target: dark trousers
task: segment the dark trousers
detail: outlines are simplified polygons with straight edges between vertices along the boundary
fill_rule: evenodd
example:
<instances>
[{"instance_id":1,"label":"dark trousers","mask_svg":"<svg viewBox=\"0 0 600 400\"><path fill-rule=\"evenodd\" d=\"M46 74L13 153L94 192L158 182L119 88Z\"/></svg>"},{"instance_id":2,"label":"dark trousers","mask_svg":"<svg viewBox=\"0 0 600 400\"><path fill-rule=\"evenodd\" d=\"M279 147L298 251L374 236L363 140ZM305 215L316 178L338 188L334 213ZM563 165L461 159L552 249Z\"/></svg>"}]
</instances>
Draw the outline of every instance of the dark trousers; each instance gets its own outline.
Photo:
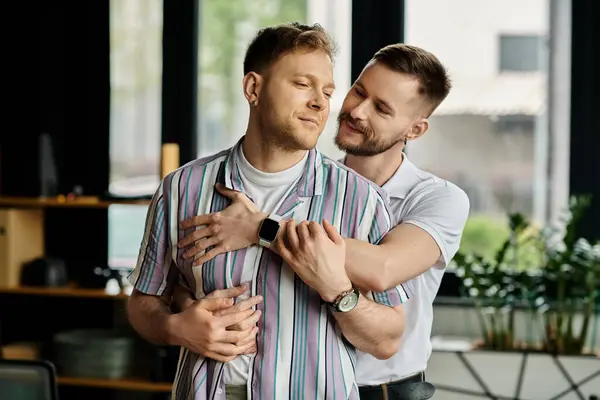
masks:
<instances>
[{"instance_id":1,"label":"dark trousers","mask_svg":"<svg viewBox=\"0 0 600 400\"><path fill-rule=\"evenodd\" d=\"M360 400L411 400L410 397L407 397L406 390L403 390L403 385L414 382L424 382L425 377L423 372L416 374L400 380L379 385L369 386L363 386L359 387Z\"/></svg>"}]
</instances>

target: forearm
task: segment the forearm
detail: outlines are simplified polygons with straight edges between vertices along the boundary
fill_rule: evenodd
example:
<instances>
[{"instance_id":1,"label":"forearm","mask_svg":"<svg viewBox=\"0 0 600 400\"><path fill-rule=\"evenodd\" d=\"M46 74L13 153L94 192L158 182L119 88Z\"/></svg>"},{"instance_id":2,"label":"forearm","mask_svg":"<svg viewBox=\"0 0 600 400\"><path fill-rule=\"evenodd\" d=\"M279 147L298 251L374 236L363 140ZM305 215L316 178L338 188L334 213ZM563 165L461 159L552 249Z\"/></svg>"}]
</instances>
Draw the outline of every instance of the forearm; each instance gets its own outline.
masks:
<instances>
[{"instance_id":1,"label":"forearm","mask_svg":"<svg viewBox=\"0 0 600 400\"><path fill-rule=\"evenodd\" d=\"M333 312L333 314L339 324L343 334L349 342L353 344L358 350L368 353L379 359L387 359L394 355L398 350L400 345L400 341L404 330L404 315L401 307L394 308L373 302L360 294L359 302L353 310L347 313Z\"/></svg>"},{"instance_id":2,"label":"forearm","mask_svg":"<svg viewBox=\"0 0 600 400\"><path fill-rule=\"evenodd\" d=\"M183 286L178 284L173 288L173 292L171 300L170 308L173 313L177 313L181 312L189 307L194 304L196 300L192 292L187 288Z\"/></svg>"},{"instance_id":3,"label":"forearm","mask_svg":"<svg viewBox=\"0 0 600 400\"><path fill-rule=\"evenodd\" d=\"M345 264L346 270L348 276L355 286L366 292L370 291L381 292L397 285L390 283L388 278L389 258L384 248L360 240L345 238L346 246L346 260Z\"/></svg>"},{"instance_id":4,"label":"forearm","mask_svg":"<svg viewBox=\"0 0 600 400\"><path fill-rule=\"evenodd\" d=\"M152 343L159 345L178 345L173 325L175 321L165 300L158 296L147 295L140 292L134 291L128 301L127 310L129 321L133 328L145 339Z\"/></svg>"}]
</instances>

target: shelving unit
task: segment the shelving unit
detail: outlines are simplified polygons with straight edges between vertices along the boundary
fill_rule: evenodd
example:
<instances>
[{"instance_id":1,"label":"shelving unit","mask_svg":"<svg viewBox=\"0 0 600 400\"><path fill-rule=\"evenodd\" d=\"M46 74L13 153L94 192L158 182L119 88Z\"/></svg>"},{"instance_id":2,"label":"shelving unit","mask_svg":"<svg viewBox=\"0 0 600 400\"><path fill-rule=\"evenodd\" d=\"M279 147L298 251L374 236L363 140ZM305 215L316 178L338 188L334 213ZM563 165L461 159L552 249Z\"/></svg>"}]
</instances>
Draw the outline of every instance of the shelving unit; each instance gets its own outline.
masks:
<instances>
[{"instance_id":1,"label":"shelving unit","mask_svg":"<svg viewBox=\"0 0 600 400\"><path fill-rule=\"evenodd\" d=\"M14 210L12 212L29 214L33 212L37 218L32 218L38 231L43 231L44 217L49 209L107 210L112 205L149 205L149 200L130 200L108 201L94 196L84 196L69 199L65 196L46 198L37 198L0 196L0 209ZM129 297L128 293L111 294L102 289L79 287L74 283L64 287L47 287L25 286L8 284L0 285L0 296L7 298L6 296L32 296L38 298L54 298L65 298L76 301L80 301L101 299L123 302ZM86 388L90 390L99 389L106 389L114 391L143 392L148 394L167 395L171 392L172 382L155 382L141 378L109 379L102 379L64 376L58 376L58 383L61 387ZM114 307L122 310L122 305L116 302ZM1 264L0 268L4 268Z\"/></svg>"},{"instance_id":2,"label":"shelving unit","mask_svg":"<svg viewBox=\"0 0 600 400\"><path fill-rule=\"evenodd\" d=\"M125 299L129 297L126 293L121 293L114 295L106 293L104 289L94 289L78 288L74 286L70 287L61 287L53 288L20 286L18 287L0 287L0 294L12 294L25 295L42 296L65 297L95 298L118 299Z\"/></svg>"},{"instance_id":3,"label":"shelving unit","mask_svg":"<svg viewBox=\"0 0 600 400\"><path fill-rule=\"evenodd\" d=\"M63 377L58 377L58 384L66 386L74 386L126 390L156 392L170 392L172 387L172 383L166 383L150 382L137 379L103 379L85 378Z\"/></svg>"},{"instance_id":4,"label":"shelving unit","mask_svg":"<svg viewBox=\"0 0 600 400\"><path fill-rule=\"evenodd\" d=\"M49 207L72 208L107 208L112 205L149 205L150 200L120 200L108 201L92 196L88 196L76 197L72 199L62 196L47 198L34 198L22 197L0 196L0 207L23 208L45 208Z\"/></svg>"}]
</instances>

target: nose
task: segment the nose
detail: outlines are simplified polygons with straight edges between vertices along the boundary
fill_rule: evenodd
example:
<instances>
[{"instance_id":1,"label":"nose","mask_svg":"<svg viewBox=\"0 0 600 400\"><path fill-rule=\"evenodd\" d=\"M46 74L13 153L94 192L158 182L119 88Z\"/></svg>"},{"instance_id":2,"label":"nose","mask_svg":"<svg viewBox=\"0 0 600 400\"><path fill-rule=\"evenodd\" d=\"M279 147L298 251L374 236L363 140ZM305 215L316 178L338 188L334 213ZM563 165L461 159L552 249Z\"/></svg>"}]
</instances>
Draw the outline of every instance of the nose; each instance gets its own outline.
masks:
<instances>
[{"instance_id":1,"label":"nose","mask_svg":"<svg viewBox=\"0 0 600 400\"><path fill-rule=\"evenodd\" d=\"M319 93L318 91L315 91L315 94L311 100L310 99L309 106L310 108L316 111L320 111L326 109L327 106L329 101L325 96L323 93Z\"/></svg>"},{"instance_id":2,"label":"nose","mask_svg":"<svg viewBox=\"0 0 600 400\"><path fill-rule=\"evenodd\" d=\"M367 108L366 101L362 101L353 108L350 112L351 117L354 119L359 120L365 120L366 118L366 110Z\"/></svg>"}]
</instances>

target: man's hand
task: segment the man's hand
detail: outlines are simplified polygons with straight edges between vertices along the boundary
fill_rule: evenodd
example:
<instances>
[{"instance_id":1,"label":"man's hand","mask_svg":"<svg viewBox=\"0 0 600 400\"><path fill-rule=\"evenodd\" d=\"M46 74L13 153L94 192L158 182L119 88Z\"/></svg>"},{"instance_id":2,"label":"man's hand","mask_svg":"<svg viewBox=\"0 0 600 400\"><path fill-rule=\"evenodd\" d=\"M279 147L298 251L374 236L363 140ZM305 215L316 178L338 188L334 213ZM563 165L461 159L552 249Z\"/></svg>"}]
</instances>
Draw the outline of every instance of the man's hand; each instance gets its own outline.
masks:
<instances>
[{"instance_id":1,"label":"man's hand","mask_svg":"<svg viewBox=\"0 0 600 400\"><path fill-rule=\"evenodd\" d=\"M195 230L178 242L178 248L188 248L183 255L184 259L195 258L192 266L198 266L212 259L220 254L245 248L258 242L258 232L261 223L269 214L262 213L256 206L245 194L228 189L217 183L216 188L218 192L232 200L232 204L222 211L205 215L194 216L180 223L180 229L188 229L202 226L202 228ZM211 246L215 246L205 253L201 254Z\"/></svg>"},{"instance_id":2,"label":"man's hand","mask_svg":"<svg viewBox=\"0 0 600 400\"><path fill-rule=\"evenodd\" d=\"M215 291L204 298L193 303L180 313L172 316L173 320L172 332L176 333L178 344L194 352L221 362L228 362L243 354L248 354L256 348L255 338L258 331L256 323L260 317L260 311L256 311L251 308L263 300L259 295L240 302L234 306L233 298L242 294L246 290L244 286Z\"/></svg>"},{"instance_id":3,"label":"man's hand","mask_svg":"<svg viewBox=\"0 0 600 400\"><path fill-rule=\"evenodd\" d=\"M342 293L352 288L352 284L345 271L345 258L346 248L344 239L340 236L335 227L323 219L323 227L313 221L304 221L297 225L293 220L286 223L286 234L278 237L275 250L306 284L318 292L325 301L332 302Z\"/></svg>"},{"instance_id":4,"label":"man's hand","mask_svg":"<svg viewBox=\"0 0 600 400\"><path fill-rule=\"evenodd\" d=\"M241 301L229 308L219 310L213 313L217 316L222 316L236 313L251 309L257 305L263 300L262 296L254 296ZM227 327L227 330L231 330L244 332L253 327L255 327L261 315L261 311L257 310L248 318L239 323ZM235 297L242 295L246 288L245 284L234 288L215 291L209 294L206 298ZM252 335L249 335L247 340L236 344L241 347L247 345L246 350L242 354L253 354L257 352L256 341L256 334Z\"/></svg>"}]
</instances>

